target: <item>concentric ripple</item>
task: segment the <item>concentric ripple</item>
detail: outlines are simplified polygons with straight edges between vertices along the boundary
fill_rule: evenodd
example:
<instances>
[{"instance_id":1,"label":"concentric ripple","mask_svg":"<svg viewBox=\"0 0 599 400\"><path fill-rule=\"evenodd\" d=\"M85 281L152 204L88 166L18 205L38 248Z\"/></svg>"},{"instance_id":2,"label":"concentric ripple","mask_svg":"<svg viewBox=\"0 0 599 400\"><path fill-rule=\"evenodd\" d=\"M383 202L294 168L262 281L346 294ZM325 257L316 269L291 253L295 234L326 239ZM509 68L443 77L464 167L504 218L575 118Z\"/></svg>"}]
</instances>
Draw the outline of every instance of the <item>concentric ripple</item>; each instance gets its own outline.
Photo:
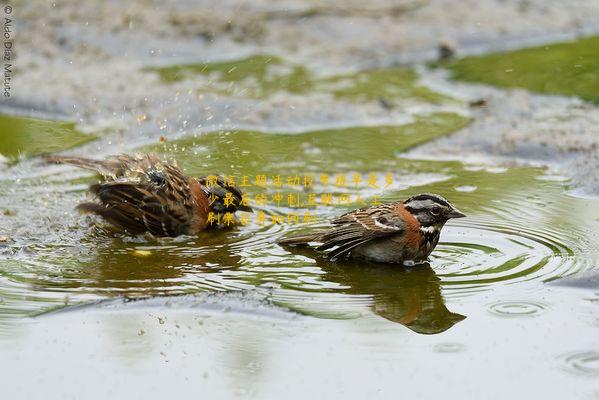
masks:
<instances>
[{"instance_id":1,"label":"concentric ripple","mask_svg":"<svg viewBox=\"0 0 599 400\"><path fill-rule=\"evenodd\" d=\"M453 225L445 228L439 245L432 255L432 261L444 287L451 292L478 291L498 283L513 283L534 280L545 282L591 268L592 261L583 257L576 257L575 254L581 252L580 243L573 234L566 235L562 232L554 231L545 226L539 230L523 224L507 224L503 221L477 217L457 226Z\"/></svg>"},{"instance_id":2,"label":"concentric ripple","mask_svg":"<svg viewBox=\"0 0 599 400\"><path fill-rule=\"evenodd\" d=\"M542 303L533 301L499 301L488 306L488 310L493 314L502 317L531 317L540 315L547 310L548 306Z\"/></svg>"},{"instance_id":3,"label":"concentric ripple","mask_svg":"<svg viewBox=\"0 0 599 400\"><path fill-rule=\"evenodd\" d=\"M599 376L599 351L585 351L581 352L571 353L562 357L562 359L565 369L571 372L591 376Z\"/></svg>"}]
</instances>

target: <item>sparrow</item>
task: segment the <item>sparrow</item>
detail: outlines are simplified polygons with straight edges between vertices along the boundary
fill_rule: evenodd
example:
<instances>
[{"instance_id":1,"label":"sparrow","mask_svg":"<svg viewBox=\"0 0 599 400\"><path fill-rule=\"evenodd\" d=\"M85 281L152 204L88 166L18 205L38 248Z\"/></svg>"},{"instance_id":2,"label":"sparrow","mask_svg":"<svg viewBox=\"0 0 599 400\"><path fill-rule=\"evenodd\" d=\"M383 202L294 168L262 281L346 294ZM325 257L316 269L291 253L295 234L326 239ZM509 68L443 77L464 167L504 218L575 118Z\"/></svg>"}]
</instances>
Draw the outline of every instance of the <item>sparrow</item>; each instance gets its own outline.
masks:
<instances>
[{"instance_id":1,"label":"sparrow","mask_svg":"<svg viewBox=\"0 0 599 400\"><path fill-rule=\"evenodd\" d=\"M425 262L437 244L444 224L450 219L466 217L445 198L436 194L422 193L411 197L403 201L382 204L355 210L344 214L331 221L332 227L328 230L306 235L284 238L278 241L279 245L306 246L314 242L319 243L314 249L324 252L333 261L342 257L353 257L381 263L399 263L407 266Z\"/></svg>"},{"instance_id":2,"label":"sparrow","mask_svg":"<svg viewBox=\"0 0 599 400\"><path fill-rule=\"evenodd\" d=\"M49 163L67 164L94 171L102 176L102 182L90 186L90 190L96 196L97 202L84 202L76 207L80 212L98 215L117 228L131 234L151 233L156 236L165 236L194 235L209 228L221 228L222 224L214 223L212 216L234 213L238 210L251 212L249 205L244 205L242 192L234 185L230 185L220 176L207 182L208 177L198 178L187 176L180 167L173 163L164 162L154 155L146 154L134 156L123 154L104 160L98 160L80 157L56 156L45 156L45 161Z\"/></svg>"}]
</instances>

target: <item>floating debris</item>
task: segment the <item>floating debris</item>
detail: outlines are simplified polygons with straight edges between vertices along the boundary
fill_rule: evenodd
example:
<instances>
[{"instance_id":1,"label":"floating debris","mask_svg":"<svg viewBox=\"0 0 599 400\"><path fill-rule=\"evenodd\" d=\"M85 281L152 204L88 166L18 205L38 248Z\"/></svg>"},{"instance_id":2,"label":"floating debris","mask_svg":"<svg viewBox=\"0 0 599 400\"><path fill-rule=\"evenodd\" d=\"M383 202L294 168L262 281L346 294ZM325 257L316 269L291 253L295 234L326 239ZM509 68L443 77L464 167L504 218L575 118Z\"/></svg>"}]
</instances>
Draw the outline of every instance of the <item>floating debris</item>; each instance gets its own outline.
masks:
<instances>
[{"instance_id":1,"label":"floating debris","mask_svg":"<svg viewBox=\"0 0 599 400\"><path fill-rule=\"evenodd\" d=\"M440 61L444 61L449 60L455 57L456 51L456 45L452 42L448 40L443 40L445 41L440 42L437 48L438 54L438 60Z\"/></svg>"},{"instance_id":2,"label":"floating debris","mask_svg":"<svg viewBox=\"0 0 599 400\"><path fill-rule=\"evenodd\" d=\"M387 98L383 97L379 97L379 103L381 107L387 110L389 110L393 109L394 106L393 105Z\"/></svg>"},{"instance_id":3,"label":"floating debris","mask_svg":"<svg viewBox=\"0 0 599 400\"><path fill-rule=\"evenodd\" d=\"M469 102L469 106L472 108L478 108L487 107L488 105L488 103L486 99L480 98L482 99L479 99L473 100Z\"/></svg>"}]
</instances>

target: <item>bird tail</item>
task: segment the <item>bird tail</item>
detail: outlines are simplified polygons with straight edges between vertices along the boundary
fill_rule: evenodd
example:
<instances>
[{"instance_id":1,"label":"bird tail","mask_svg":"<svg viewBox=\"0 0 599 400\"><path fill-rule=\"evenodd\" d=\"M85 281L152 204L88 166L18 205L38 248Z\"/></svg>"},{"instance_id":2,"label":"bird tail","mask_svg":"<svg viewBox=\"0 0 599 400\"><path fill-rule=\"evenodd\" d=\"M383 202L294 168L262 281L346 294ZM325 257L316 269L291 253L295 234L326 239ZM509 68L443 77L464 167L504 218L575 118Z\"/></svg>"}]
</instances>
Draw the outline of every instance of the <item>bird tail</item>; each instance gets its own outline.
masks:
<instances>
[{"instance_id":1,"label":"bird tail","mask_svg":"<svg viewBox=\"0 0 599 400\"><path fill-rule=\"evenodd\" d=\"M100 160L96 160L88 158L81 157L61 156L43 156L43 158L46 163L61 164L67 164L90 170L97 171L103 168L103 164L104 162Z\"/></svg>"},{"instance_id":2,"label":"bird tail","mask_svg":"<svg viewBox=\"0 0 599 400\"><path fill-rule=\"evenodd\" d=\"M43 160L47 163L60 164L66 164L89 170L93 171L104 176L110 176L118 174L119 166L119 162L115 160L99 160L83 157L61 156L43 156Z\"/></svg>"},{"instance_id":3,"label":"bird tail","mask_svg":"<svg viewBox=\"0 0 599 400\"><path fill-rule=\"evenodd\" d=\"M299 235L285 238L281 238L276 242L281 245L296 246L305 246L309 244L309 242L319 241L320 233L315 234Z\"/></svg>"}]
</instances>

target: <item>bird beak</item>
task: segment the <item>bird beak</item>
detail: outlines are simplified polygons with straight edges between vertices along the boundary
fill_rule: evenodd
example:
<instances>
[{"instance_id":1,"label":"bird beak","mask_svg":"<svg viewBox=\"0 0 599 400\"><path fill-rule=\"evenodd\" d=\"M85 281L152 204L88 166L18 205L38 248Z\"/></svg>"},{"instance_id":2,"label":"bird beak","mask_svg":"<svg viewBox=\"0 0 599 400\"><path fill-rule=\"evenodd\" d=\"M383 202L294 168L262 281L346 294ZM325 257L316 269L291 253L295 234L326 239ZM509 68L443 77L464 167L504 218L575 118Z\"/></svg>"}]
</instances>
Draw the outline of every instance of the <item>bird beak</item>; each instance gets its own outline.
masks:
<instances>
[{"instance_id":1,"label":"bird beak","mask_svg":"<svg viewBox=\"0 0 599 400\"><path fill-rule=\"evenodd\" d=\"M237 208L237 210L242 211L253 213L253 209L249 206L245 206L240 204Z\"/></svg>"},{"instance_id":2,"label":"bird beak","mask_svg":"<svg viewBox=\"0 0 599 400\"><path fill-rule=\"evenodd\" d=\"M448 215L448 218L452 219L455 218L461 218L466 217L466 215L458 210L457 209L453 209Z\"/></svg>"}]
</instances>

